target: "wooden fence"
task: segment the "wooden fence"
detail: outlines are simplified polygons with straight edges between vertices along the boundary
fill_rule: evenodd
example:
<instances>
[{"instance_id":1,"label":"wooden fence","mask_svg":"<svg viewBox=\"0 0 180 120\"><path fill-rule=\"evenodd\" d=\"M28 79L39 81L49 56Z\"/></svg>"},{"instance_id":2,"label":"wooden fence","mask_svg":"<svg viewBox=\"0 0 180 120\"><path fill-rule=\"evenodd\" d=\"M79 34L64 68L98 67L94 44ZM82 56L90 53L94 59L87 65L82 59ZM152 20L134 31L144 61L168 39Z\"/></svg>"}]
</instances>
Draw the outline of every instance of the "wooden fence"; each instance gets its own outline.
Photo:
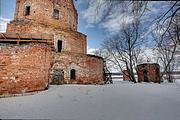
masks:
<instances>
[{"instance_id":1,"label":"wooden fence","mask_svg":"<svg viewBox=\"0 0 180 120\"><path fill-rule=\"evenodd\" d=\"M105 73L107 74L111 74L112 78L112 80L123 80L123 74L121 73ZM180 71L174 71L176 72L172 72L173 81L174 80L180 80ZM135 78L137 79L137 74L135 74ZM165 75L164 78L166 77Z\"/></svg>"}]
</instances>

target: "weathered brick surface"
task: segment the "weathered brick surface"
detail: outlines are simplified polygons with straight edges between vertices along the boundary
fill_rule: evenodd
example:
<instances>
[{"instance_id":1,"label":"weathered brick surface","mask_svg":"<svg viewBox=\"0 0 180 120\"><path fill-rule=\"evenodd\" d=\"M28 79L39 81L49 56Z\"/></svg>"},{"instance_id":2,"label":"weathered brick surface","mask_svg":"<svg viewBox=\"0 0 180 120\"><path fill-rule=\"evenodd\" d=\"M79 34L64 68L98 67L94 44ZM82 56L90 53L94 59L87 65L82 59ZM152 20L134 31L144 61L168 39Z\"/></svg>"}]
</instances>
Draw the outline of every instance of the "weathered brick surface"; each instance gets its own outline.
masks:
<instances>
[{"instance_id":1,"label":"weathered brick surface","mask_svg":"<svg viewBox=\"0 0 180 120\"><path fill-rule=\"evenodd\" d=\"M63 69L64 73L64 79L63 83L69 84L73 83L82 84L99 84L103 83L103 59L99 57L88 55L86 55L87 49L87 44L86 35L81 33L77 32L78 18L77 12L73 4L73 0L16 0L16 8L14 20L9 23L7 27L7 33L12 33L14 34L19 33L20 37L24 33L29 35L36 34L42 35L47 33L53 36L51 39L53 44L46 44L42 43L30 44L34 42L28 40L29 44L16 45L17 44L10 44L0 45L0 94L10 94L26 92L44 90L47 84L52 81L52 75L54 71L60 71L61 75ZM54 9L59 10L60 19L53 19L53 13ZM70 79L70 72L73 68L76 72L74 81ZM58 40L62 41L62 52L58 54ZM30 6L30 14L25 17L25 10L26 6ZM33 38L25 38L21 37L17 39L30 40ZM59 78L59 75L55 74L57 75L53 78ZM7 43L9 39L5 39ZM41 39L43 41L43 35ZM8 43L11 43L10 39Z\"/></svg>"},{"instance_id":2,"label":"weathered brick surface","mask_svg":"<svg viewBox=\"0 0 180 120\"><path fill-rule=\"evenodd\" d=\"M12 93L10 94L17 93L28 92L32 91L43 90L45 89L45 86L48 81L50 76L49 72L52 59L51 51L49 47L47 45L43 44L35 44L19 45L21 46L15 45L2 45L1 43L0 50L0 95L5 94Z\"/></svg>"},{"instance_id":3,"label":"weathered brick surface","mask_svg":"<svg viewBox=\"0 0 180 120\"><path fill-rule=\"evenodd\" d=\"M151 82L160 83L160 66L158 64L154 64L146 63L148 64L143 64L137 65L137 72L138 78L138 82ZM146 81L145 79L147 78L148 80ZM147 73L147 76L144 74Z\"/></svg>"},{"instance_id":4,"label":"weathered brick surface","mask_svg":"<svg viewBox=\"0 0 180 120\"><path fill-rule=\"evenodd\" d=\"M86 54L87 50L87 45L86 36L78 32L70 31L60 31L56 33L54 39L55 37L54 41L55 39L55 47L57 50L57 45L56 45L58 40L61 40L62 42L62 51L69 52L77 53L81 53Z\"/></svg>"},{"instance_id":5,"label":"weathered brick surface","mask_svg":"<svg viewBox=\"0 0 180 120\"><path fill-rule=\"evenodd\" d=\"M101 84L103 81L103 60L102 58L89 55L82 54L70 53L65 52L61 53L55 54L54 64L52 68L52 70L55 69L60 69L64 70L64 83L70 83L87 84ZM70 80L70 71L73 69L75 69L76 73L76 79L74 80Z\"/></svg>"},{"instance_id":6,"label":"weathered brick surface","mask_svg":"<svg viewBox=\"0 0 180 120\"><path fill-rule=\"evenodd\" d=\"M21 0L17 0L16 5L16 9L15 16L14 20L9 23L7 27L7 32L24 33L33 33L38 34L36 33L42 34L46 33L51 34L55 34L55 40L54 38L55 48L57 48L57 47L56 43L58 39L63 41L63 51L73 52L78 53L86 53L87 46L86 35L85 35L81 33L77 32L77 22L78 18L76 9L74 7L72 0ZM53 18L53 10L58 8L60 16L58 20L57 20ZM26 16L24 15L26 6L30 6L30 15Z\"/></svg>"},{"instance_id":7,"label":"weathered brick surface","mask_svg":"<svg viewBox=\"0 0 180 120\"><path fill-rule=\"evenodd\" d=\"M28 24L24 26L21 26L21 29L24 30L24 27L26 28L29 26L31 29L32 24L38 24L39 27L41 24L46 26L46 27L50 29L61 28L61 29L77 31L78 18L76 9L75 8L73 4L72 0L17 0L16 3L16 8L14 20L13 22L19 23L17 22L21 20L20 25L21 23ZM58 9L59 11L59 19L54 19L53 17L53 13L54 9ZM30 6L30 15L25 16L25 8L26 6ZM17 30L19 26L14 26L12 28L11 24L8 27L8 32L11 27L14 31L12 32L16 32L16 28ZM25 31L21 31L23 32ZM41 32L43 32L42 30Z\"/></svg>"}]
</instances>

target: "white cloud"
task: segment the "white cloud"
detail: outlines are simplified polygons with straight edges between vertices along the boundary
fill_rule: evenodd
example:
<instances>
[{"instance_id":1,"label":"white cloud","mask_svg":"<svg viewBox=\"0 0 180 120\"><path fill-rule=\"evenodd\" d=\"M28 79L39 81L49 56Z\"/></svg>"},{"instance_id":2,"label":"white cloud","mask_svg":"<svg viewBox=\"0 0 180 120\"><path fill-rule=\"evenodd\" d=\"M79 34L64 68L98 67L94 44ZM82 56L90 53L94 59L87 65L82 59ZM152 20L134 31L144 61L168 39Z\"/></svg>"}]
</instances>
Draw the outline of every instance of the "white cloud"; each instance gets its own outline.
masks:
<instances>
[{"instance_id":1,"label":"white cloud","mask_svg":"<svg viewBox=\"0 0 180 120\"><path fill-rule=\"evenodd\" d=\"M102 0L91 0L87 3L89 3L89 5L87 9L81 12L82 18L85 19L88 25L86 26L87 28L90 27L94 27L94 24L97 24L101 22L108 9L108 3L106 1Z\"/></svg>"},{"instance_id":2,"label":"white cloud","mask_svg":"<svg viewBox=\"0 0 180 120\"><path fill-rule=\"evenodd\" d=\"M110 6L108 2L103 0L90 0L88 8L82 12L81 11L82 18L86 21L87 25L86 28L90 28L94 27L98 25L102 28L109 32L115 32L119 31L122 27L123 26L132 23L134 19L133 20L133 16L131 16L126 12L129 10L123 10L119 8L121 8L120 4L119 4L115 6Z\"/></svg>"},{"instance_id":3,"label":"white cloud","mask_svg":"<svg viewBox=\"0 0 180 120\"><path fill-rule=\"evenodd\" d=\"M81 12L82 18L86 21L87 25L86 28L91 28L97 26L99 26L106 31L111 33L118 32L122 27L127 25L133 22L135 17L136 16L132 16L129 12L129 10L130 12L132 7L129 6L128 1L126 4L126 1L124 2L127 7L121 6L124 4L120 4L119 5L120 1L116 2L117 3L115 6L111 7L107 1L103 0L89 0L88 4L89 2L88 8ZM146 24L147 21L148 23L147 25L151 24L152 21L157 15L165 10L166 6L164 5L166 2L153 1L148 3L148 9L146 9L146 14L141 19L143 20L143 24ZM121 9L122 8L124 9Z\"/></svg>"},{"instance_id":4,"label":"white cloud","mask_svg":"<svg viewBox=\"0 0 180 120\"><path fill-rule=\"evenodd\" d=\"M7 19L7 18L0 17L0 32L6 32L7 23L9 23L11 19Z\"/></svg>"},{"instance_id":5,"label":"white cloud","mask_svg":"<svg viewBox=\"0 0 180 120\"><path fill-rule=\"evenodd\" d=\"M89 48L88 46L87 50L87 54L94 54L95 51L99 49L95 48Z\"/></svg>"},{"instance_id":6,"label":"white cloud","mask_svg":"<svg viewBox=\"0 0 180 120\"><path fill-rule=\"evenodd\" d=\"M92 24L88 24L84 27L87 28L94 28L96 26Z\"/></svg>"},{"instance_id":7,"label":"white cloud","mask_svg":"<svg viewBox=\"0 0 180 120\"><path fill-rule=\"evenodd\" d=\"M127 25L133 22L134 21L133 16L131 16L127 14L123 13L125 14L117 15L120 13L117 13L113 14L109 16L108 17L106 21L101 24L103 28L105 28L107 31L112 32L118 32L122 27Z\"/></svg>"},{"instance_id":8,"label":"white cloud","mask_svg":"<svg viewBox=\"0 0 180 120\"><path fill-rule=\"evenodd\" d=\"M88 0L78 0L74 1L75 4L80 5L87 4Z\"/></svg>"}]
</instances>

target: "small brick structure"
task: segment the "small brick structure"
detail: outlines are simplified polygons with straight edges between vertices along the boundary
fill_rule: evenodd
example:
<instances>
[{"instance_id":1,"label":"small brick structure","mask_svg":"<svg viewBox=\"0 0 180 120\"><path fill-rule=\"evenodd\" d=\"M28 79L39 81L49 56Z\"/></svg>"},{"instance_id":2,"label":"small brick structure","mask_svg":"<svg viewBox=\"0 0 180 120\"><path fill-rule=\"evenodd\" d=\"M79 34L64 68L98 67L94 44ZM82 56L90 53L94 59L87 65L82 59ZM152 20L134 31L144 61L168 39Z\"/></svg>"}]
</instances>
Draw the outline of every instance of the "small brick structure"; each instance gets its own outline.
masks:
<instances>
[{"instance_id":1,"label":"small brick structure","mask_svg":"<svg viewBox=\"0 0 180 120\"><path fill-rule=\"evenodd\" d=\"M62 81L66 84L102 84L103 72L103 59L100 57L96 57L93 55L88 55L66 52L62 52L64 53L59 53L54 55L54 59L55 61L52 67L52 70L62 69L64 72L64 81ZM74 76L75 78L71 75L72 73L72 71L74 71L76 75ZM53 76L53 72L50 73L52 73L51 75Z\"/></svg>"},{"instance_id":2,"label":"small brick structure","mask_svg":"<svg viewBox=\"0 0 180 120\"><path fill-rule=\"evenodd\" d=\"M46 89L50 83L55 84L100 84L104 83L104 78L103 59L100 57L86 54L87 50L87 44L86 35L83 34L77 31L78 23L78 15L73 3L73 0L16 0L16 7L14 19L7 25L7 29L6 33L0 33L0 95L17 94L42 90Z\"/></svg>"},{"instance_id":3,"label":"small brick structure","mask_svg":"<svg viewBox=\"0 0 180 120\"><path fill-rule=\"evenodd\" d=\"M137 65L137 72L138 78L138 82L149 82L160 83L160 68L159 64L153 63L143 63L145 64L141 64Z\"/></svg>"},{"instance_id":4,"label":"small brick structure","mask_svg":"<svg viewBox=\"0 0 180 120\"><path fill-rule=\"evenodd\" d=\"M126 81L130 81L130 76L128 72L128 70L123 70L123 80Z\"/></svg>"}]
</instances>

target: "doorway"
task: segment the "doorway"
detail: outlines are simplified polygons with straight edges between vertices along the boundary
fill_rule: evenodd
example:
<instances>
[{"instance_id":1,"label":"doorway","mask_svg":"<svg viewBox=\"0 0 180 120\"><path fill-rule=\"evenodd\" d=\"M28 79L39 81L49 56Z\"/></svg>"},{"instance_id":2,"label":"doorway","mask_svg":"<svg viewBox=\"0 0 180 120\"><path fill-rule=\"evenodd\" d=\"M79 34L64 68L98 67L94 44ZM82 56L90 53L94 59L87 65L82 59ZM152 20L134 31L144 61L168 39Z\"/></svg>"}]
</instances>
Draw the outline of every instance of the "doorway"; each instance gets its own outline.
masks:
<instances>
[{"instance_id":1,"label":"doorway","mask_svg":"<svg viewBox=\"0 0 180 120\"><path fill-rule=\"evenodd\" d=\"M149 82L148 77L148 71L146 70L143 71L144 77L144 82Z\"/></svg>"},{"instance_id":2,"label":"doorway","mask_svg":"<svg viewBox=\"0 0 180 120\"><path fill-rule=\"evenodd\" d=\"M64 71L61 69L55 69L53 70L52 79L52 83L50 84L55 85L60 85L64 83Z\"/></svg>"},{"instance_id":3,"label":"doorway","mask_svg":"<svg viewBox=\"0 0 180 120\"><path fill-rule=\"evenodd\" d=\"M75 80L76 78L76 73L75 69L72 69L70 72L70 78L71 80Z\"/></svg>"}]
</instances>

